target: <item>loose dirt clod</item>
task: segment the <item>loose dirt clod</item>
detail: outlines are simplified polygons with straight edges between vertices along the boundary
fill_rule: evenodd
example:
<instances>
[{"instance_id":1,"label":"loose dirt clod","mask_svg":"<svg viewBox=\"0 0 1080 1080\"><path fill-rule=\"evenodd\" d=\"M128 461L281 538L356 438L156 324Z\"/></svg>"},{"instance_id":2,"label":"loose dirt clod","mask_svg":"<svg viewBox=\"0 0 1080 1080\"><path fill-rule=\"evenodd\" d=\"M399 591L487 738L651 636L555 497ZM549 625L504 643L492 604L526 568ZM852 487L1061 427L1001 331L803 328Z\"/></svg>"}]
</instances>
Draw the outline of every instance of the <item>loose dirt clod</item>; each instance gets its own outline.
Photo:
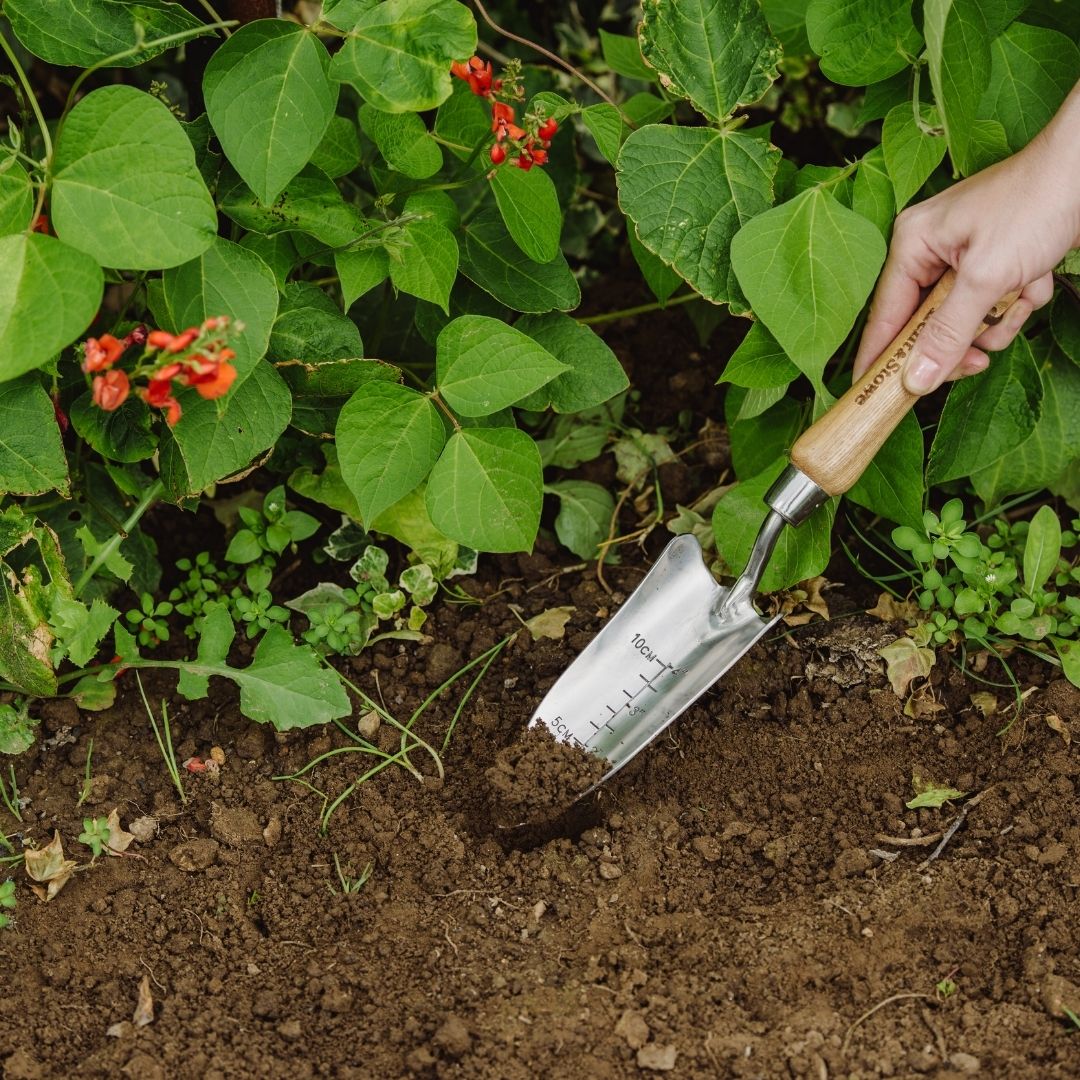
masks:
<instances>
[{"instance_id":1,"label":"loose dirt clod","mask_svg":"<svg viewBox=\"0 0 1080 1080\"><path fill-rule=\"evenodd\" d=\"M571 744L558 741L543 723L525 730L521 738L499 752L493 765L484 773L491 786L499 826L507 827L526 822L538 822L556 817L605 774L608 766L604 760Z\"/></svg>"}]
</instances>

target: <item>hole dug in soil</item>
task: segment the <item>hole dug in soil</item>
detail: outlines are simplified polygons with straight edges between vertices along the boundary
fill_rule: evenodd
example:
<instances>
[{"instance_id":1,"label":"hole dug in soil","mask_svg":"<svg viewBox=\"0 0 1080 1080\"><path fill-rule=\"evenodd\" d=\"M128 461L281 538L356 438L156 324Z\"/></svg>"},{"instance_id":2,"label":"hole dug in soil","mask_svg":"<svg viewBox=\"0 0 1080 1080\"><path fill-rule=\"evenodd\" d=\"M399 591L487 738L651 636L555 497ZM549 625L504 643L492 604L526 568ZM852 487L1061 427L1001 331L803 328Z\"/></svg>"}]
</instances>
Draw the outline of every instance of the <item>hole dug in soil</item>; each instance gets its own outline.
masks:
<instances>
[{"instance_id":1,"label":"hole dug in soil","mask_svg":"<svg viewBox=\"0 0 1080 1080\"><path fill-rule=\"evenodd\" d=\"M390 769L360 787L319 834L320 797L297 784L271 781L345 740L320 729L278 735L243 721L227 688L214 686L209 701L175 706L179 757L221 746L226 758L218 776L185 776L190 803L182 808L155 753L133 685L107 715L79 714L65 704L45 708L46 748L20 766L28 838L42 845L58 827L72 855L83 817L119 807L124 825L145 814L158 820L157 836L78 874L49 905L33 899L20 875L15 929L0 934L0 1070L8 1080L53 1077L283 1078L464 1077L482 1080L751 1077L1071 1077L1080 1074L1080 1037L1060 1016L1080 984L1075 924L1080 875L1080 812L1077 795L1080 695L1061 681L1037 691L1003 742L1000 716L985 718L969 703L973 685L944 663L933 672L940 709L930 720L909 721L875 664L851 659L851 641L879 634L880 625L859 617L810 626L757 647L710 694L588 802L586 827L506 849L492 826L492 775L545 690L602 624L609 601L590 574L573 572L528 594L534 608L574 605L566 641L532 641L524 632L494 663L445 754L445 783ZM519 584L479 609L439 608L432 646L407 653L392 644L355 660L351 676L373 692L375 671L390 710L406 714L452 671L519 625L506 604L525 596ZM948 827L958 809L907 810L913 769L982 796L940 858L926 866L926 838ZM343 754L306 777L331 797L360 773L355 758ZM454 712L455 693L422 715L421 735L438 745ZM132 1019L144 975L155 1000L153 1022L109 1037L109 1026ZM76 807L90 736L94 737L92 804ZM333 857L351 880L371 864L371 877L356 893L342 894ZM642 572L627 564L609 572L617 588L631 589ZM1072 727L1071 747L1042 718L1050 712ZM152 697L173 693L170 680L148 678ZM470 590L496 592L496 570ZM945 998L934 987L945 978L957 987ZM1036 668L1020 672L1028 684L1046 676Z\"/></svg>"}]
</instances>

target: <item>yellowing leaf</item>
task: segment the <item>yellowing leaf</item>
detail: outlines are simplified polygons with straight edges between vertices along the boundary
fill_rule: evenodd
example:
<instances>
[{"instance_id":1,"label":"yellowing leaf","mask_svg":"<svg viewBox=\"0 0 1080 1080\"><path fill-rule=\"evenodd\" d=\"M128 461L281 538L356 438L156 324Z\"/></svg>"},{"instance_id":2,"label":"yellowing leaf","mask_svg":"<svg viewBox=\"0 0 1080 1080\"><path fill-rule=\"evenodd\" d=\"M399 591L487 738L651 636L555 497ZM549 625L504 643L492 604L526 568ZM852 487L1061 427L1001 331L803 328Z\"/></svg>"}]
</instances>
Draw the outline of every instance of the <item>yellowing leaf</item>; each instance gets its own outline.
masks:
<instances>
[{"instance_id":1,"label":"yellowing leaf","mask_svg":"<svg viewBox=\"0 0 1080 1080\"><path fill-rule=\"evenodd\" d=\"M60 833L55 830L53 839L45 848L25 851L24 862L27 875L40 885L31 885L31 889L42 901L52 900L66 884L77 866L77 862L64 858Z\"/></svg>"},{"instance_id":2,"label":"yellowing leaf","mask_svg":"<svg viewBox=\"0 0 1080 1080\"><path fill-rule=\"evenodd\" d=\"M922 777L917 773L913 773L912 781L916 796L905 804L910 810L924 807L939 808L944 802L964 798L968 793L938 783Z\"/></svg>"},{"instance_id":3,"label":"yellowing leaf","mask_svg":"<svg viewBox=\"0 0 1080 1080\"><path fill-rule=\"evenodd\" d=\"M134 1012L133 1023L136 1028L146 1026L154 1021L154 1003L150 988L148 975L144 975L139 986L137 1006Z\"/></svg>"},{"instance_id":4,"label":"yellowing leaf","mask_svg":"<svg viewBox=\"0 0 1080 1080\"><path fill-rule=\"evenodd\" d=\"M910 638L905 636L878 650L878 654L886 661L888 678L897 697L904 697L914 679L928 677L936 659L935 653L931 649L919 646Z\"/></svg>"},{"instance_id":5,"label":"yellowing leaf","mask_svg":"<svg viewBox=\"0 0 1080 1080\"><path fill-rule=\"evenodd\" d=\"M899 600L890 594L882 591L875 606L867 610L867 614L886 622L900 620L911 624L917 621L918 606L912 601Z\"/></svg>"},{"instance_id":6,"label":"yellowing leaf","mask_svg":"<svg viewBox=\"0 0 1080 1080\"><path fill-rule=\"evenodd\" d=\"M1072 739L1071 732L1069 728L1061 718L1055 714L1050 714L1045 717L1047 725L1054 731L1060 735L1066 746L1070 746Z\"/></svg>"},{"instance_id":7,"label":"yellowing leaf","mask_svg":"<svg viewBox=\"0 0 1080 1080\"><path fill-rule=\"evenodd\" d=\"M106 849L110 855L118 855L126 851L135 838L134 834L123 830L120 823L118 807L114 809L108 816L107 821L109 832L109 837Z\"/></svg>"},{"instance_id":8,"label":"yellowing leaf","mask_svg":"<svg viewBox=\"0 0 1080 1080\"><path fill-rule=\"evenodd\" d=\"M565 628L572 614L576 610L574 606L560 606L545 611L527 620L524 624L534 639L548 638L554 640L562 640L565 635Z\"/></svg>"},{"instance_id":9,"label":"yellowing leaf","mask_svg":"<svg viewBox=\"0 0 1080 1080\"><path fill-rule=\"evenodd\" d=\"M998 702L996 696L988 691L976 691L970 695L971 704L979 711L984 718L991 716L998 710Z\"/></svg>"}]
</instances>

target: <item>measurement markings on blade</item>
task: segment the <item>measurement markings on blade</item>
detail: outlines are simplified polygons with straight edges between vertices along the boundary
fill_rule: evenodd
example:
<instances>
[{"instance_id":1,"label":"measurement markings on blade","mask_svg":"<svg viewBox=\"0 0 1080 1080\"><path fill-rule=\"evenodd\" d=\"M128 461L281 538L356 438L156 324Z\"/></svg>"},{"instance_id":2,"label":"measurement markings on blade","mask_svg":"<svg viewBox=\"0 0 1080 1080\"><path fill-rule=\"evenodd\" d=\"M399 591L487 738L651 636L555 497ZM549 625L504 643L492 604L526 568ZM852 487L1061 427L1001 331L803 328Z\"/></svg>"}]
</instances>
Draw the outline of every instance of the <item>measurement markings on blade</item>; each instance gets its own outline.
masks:
<instances>
[{"instance_id":1,"label":"measurement markings on blade","mask_svg":"<svg viewBox=\"0 0 1080 1080\"><path fill-rule=\"evenodd\" d=\"M615 705L604 705L610 715L602 725L590 720L590 724L598 733L602 726L615 733L612 723L624 710L632 717L645 711L647 706L636 701L647 690L655 694L659 692L657 682L665 675L670 673L674 676L685 674L687 669L677 668L662 659L641 634L634 634L631 639L632 646L649 663L644 671L638 671L629 688L621 688L621 694L624 699Z\"/></svg>"}]
</instances>

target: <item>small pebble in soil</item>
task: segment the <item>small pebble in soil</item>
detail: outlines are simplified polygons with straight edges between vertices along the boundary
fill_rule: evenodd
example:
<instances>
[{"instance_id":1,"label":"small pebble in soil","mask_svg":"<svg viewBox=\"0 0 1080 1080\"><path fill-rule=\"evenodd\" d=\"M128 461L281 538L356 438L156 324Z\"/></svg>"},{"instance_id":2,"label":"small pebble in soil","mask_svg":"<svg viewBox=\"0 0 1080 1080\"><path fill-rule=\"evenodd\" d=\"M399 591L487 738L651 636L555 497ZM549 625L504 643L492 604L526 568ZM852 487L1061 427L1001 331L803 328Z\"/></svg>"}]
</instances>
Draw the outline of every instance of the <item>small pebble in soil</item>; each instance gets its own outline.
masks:
<instances>
[{"instance_id":1,"label":"small pebble in soil","mask_svg":"<svg viewBox=\"0 0 1080 1080\"><path fill-rule=\"evenodd\" d=\"M172 849L169 854L170 861L181 870L188 872L197 872L207 869L216 862L220 846L217 841L210 839L195 839L184 842Z\"/></svg>"},{"instance_id":2,"label":"small pebble in soil","mask_svg":"<svg viewBox=\"0 0 1080 1080\"><path fill-rule=\"evenodd\" d=\"M558 741L542 722L527 729L519 739L499 752L493 765L485 772L495 804L497 824L506 827L528 822L538 822L556 817L603 776L608 768L608 762L572 744Z\"/></svg>"}]
</instances>

